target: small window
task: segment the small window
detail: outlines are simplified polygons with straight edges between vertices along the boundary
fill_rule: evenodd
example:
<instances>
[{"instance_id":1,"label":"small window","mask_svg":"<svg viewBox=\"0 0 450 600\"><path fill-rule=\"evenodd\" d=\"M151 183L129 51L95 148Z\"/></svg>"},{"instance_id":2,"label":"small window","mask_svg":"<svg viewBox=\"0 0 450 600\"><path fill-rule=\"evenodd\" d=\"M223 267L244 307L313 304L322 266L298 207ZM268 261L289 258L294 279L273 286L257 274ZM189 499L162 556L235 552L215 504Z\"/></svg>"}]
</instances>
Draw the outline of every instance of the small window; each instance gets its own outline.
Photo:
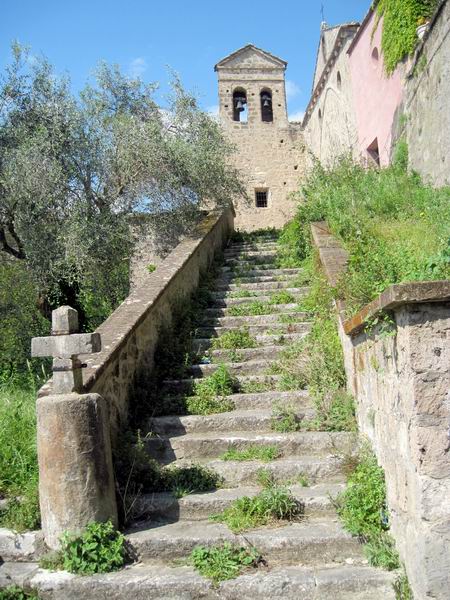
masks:
<instances>
[{"instance_id":1,"label":"small window","mask_svg":"<svg viewBox=\"0 0 450 600\"><path fill-rule=\"evenodd\" d=\"M367 152L370 159L373 165L380 166L380 158L378 142L378 141L376 137L375 140L371 143L367 149Z\"/></svg>"},{"instance_id":2,"label":"small window","mask_svg":"<svg viewBox=\"0 0 450 600\"><path fill-rule=\"evenodd\" d=\"M255 190L255 195L256 207L259 208L267 208L268 204L268 190Z\"/></svg>"},{"instance_id":3,"label":"small window","mask_svg":"<svg viewBox=\"0 0 450 600\"><path fill-rule=\"evenodd\" d=\"M340 72L338 70L337 77L337 85L338 89L341 89L342 84L342 80Z\"/></svg>"},{"instance_id":4,"label":"small window","mask_svg":"<svg viewBox=\"0 0 450 600\"><path fill-rule=\"evenodd\" d=\"M247 98L245 90L241 89L238 89L233 92L233 120L239 122L247 122L248 118L247 103Z\"/></svg>"},{"instance_id":5,"label":"small window","mask_svg":"<svg viewBox=\"0 0 450 600\"><path fill-rule=\"evenodd\" d=\"M261 112L262 122L273 122L272 93L268 90L264 90L260 92Z\"/></svg>"},{"instance_id":6,"label":"small window","mask_svg":"<svg viewBox=\"0 0 450 600\"><path fill-rule=\"evenodd\" d=\"M377 48L375 47L372 52L371 57L372 64L375 69L378 65L379 61L379 53Z\"/></svg>"},{"instance_id":7,"label":"small window","mask_svg":"<svg viewBox=\"0 0 450 600\"><path fill-rule=\"evenodd\" d=\"M319 120L323 119L322 118L322 111L323 110L319 109L318 114Z\"/></svg>"}]
</instances>

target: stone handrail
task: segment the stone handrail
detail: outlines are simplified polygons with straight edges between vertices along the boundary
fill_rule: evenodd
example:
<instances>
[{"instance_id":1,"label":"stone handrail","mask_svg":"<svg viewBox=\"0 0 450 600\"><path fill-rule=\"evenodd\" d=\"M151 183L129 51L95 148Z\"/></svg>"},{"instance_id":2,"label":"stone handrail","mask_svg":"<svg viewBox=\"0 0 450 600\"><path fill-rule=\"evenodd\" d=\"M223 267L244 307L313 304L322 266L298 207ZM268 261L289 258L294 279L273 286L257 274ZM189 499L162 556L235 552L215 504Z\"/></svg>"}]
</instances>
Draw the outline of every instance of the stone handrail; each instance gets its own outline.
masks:
<instances>
[{"instance_id":1,"label":"stone handrail","mask_svg":"<svg viewBox=\"0 0 450 600\"><path fill-rule=\"evenodd\" d=\"M370 440L379 463L384 468L392 534L407 572L416 599L448 600L450 585L450 465L449 457L450 387L450 280L403 283L391 286L351 318L346 318L344 303L337 303L339 330L349 391L355 396L359 430ZM330 233L325 223L314 223L311 227L313 240L328 281L335 286L346 271L348 254ZM373 317L383 311L389 311L392 328L387 329L380 323L373 326ZM372 327L365 327L372 318Z\"/></svg>"}]
</instances>

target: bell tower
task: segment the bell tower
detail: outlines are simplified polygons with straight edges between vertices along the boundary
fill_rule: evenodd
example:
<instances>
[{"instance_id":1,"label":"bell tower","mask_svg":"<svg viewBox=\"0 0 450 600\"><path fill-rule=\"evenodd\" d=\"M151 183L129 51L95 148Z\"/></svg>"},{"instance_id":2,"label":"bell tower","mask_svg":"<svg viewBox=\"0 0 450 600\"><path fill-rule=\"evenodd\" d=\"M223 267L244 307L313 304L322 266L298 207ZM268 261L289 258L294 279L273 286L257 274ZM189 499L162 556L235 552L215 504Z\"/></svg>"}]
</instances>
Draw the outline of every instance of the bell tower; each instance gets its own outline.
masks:
<instances>
[{"instance_id":1,"label":"bell tower","mask_svg":"<svg viewBox=\"0 0 450 600\"><path fill-rule=\"evenodd\" d=\"M305 148L300 124L288 122L285 85L286 62L275 56L250 44L222 59L215 67L218 77L220 122L226 134L237 150L233 160L242 173L246 183L248 199L239 201L236 207L236 228L246 231L269 227L281 227L295 214L295 201L288 196L298 189L299 179L304 174Z\"/></svg>"}]
</instances>

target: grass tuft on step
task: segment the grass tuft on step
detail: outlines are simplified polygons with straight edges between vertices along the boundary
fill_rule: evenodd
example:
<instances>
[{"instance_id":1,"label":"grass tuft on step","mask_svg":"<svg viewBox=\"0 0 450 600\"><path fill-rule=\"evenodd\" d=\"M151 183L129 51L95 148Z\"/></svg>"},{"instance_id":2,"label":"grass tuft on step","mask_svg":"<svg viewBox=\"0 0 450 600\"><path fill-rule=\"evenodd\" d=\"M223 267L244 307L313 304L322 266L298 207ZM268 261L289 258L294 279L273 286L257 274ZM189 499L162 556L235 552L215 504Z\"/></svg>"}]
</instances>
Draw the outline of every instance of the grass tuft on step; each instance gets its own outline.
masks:
<instances>
[{"instance_id":1,"label":"grass tuft on step","mask_svg":"<svg viewBox=\"0 0 450 600\"><path fill-rule=\"evenodd\" d=\"M256 568L263 562L261 556L254 547L249 547L245 548L225 542L223 544L207 548L202 546L195 547L190 556L189 561L198 572L203 576L212 580L213 584L216 585L223 581L235 578L241 574L245 569Z\"/></svg>"},{"instance_id":2,"label":"grass tuft on step","mask_svg":"<svg viewBox=\"0 0 450 600\"><path fill-rule=\"evenodd\" d=\"M270 462L277 459L281 456L281 451L277 445L251 445L243 449L229 448L221 457L222 460L227 461L255 461Z\"/></svg>"},{"instance_id":3,"label":"grass tuft on step","mask_svg":"<svg viewBox=\"0 0 450 600\"><path fill-rule=\"evenodd\" d=\"M256 338L249 333L248 329L242 328L236 330L232 330L225 333L219 337L214 338L211 346L212 350L232 350L254 348L258 346Z\"/></svg>"}]
</instances>

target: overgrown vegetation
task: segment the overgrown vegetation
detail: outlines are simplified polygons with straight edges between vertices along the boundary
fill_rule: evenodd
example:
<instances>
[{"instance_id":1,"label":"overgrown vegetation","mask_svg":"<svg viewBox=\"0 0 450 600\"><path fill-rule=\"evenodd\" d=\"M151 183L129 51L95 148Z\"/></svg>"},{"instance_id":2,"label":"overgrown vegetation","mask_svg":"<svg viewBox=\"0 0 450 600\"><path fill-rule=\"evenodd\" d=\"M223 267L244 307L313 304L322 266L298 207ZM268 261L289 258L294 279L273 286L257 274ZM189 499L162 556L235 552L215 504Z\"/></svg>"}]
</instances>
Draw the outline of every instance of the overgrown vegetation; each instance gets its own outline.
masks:
<instances>
[{"instance_id":1,"label":"overgrown vegetation","mask_svg":"<svg viewBox=\"0 0 450 600\"><path fill-rule=\"evenodd\" d=\"M230 395L237 389L237 384L235 379L230 373L225 364L220 364L215 372L211 375L205 378L195 381L194 385L193 396L186 398L187 411L191 414L205 415L231 411L234 407L233 402L226 397Z\"/></svg>"},{"instance_id":2,"label":"overgrown vegetation","mask_svg":"<svg viewBox=\"0 0 450 600\"><path fill-rule=\"evenodd\" d=\"M386 494L384 472L378 465L375 457L368 449L364 449L361 454L354 470L348 477L346 489L338 497L336 503L338 513L343 522L345 528L354 535L360 536L365 543L365 552L370 564L392 570L399 567L399 558L393 541L388 532L389 528L389 521L386 503Z\"/></svg>"},{"instance_id":3,"label":"overgrown vegetation","mask_svg":"<svg viewBox=\"0 0 450 600\"><path fill-rule=\"evenodd\" d=\"M254 348L258 345L255 337L251 335L247 329L243 328L235 330L231 330L218 337L213 339L211 347L214 350L224 349L225 350L232 350Z\"/></svg>"},{"instance_id":4,"label":"overgrown vegetation","mask_svg":"<svg viewBox=\"0 0 450 600\"><path fill-rule=\"evenodd\" d=\"M419 40L416 31L418 26L426 23L432 15L438 4L438 0L379 0L376 9L378 18L375 24L378 24L380 18L383 17L382 46L385 67L388 74L392 73L401 61L413 52Z\"/></svg>"},{"instance_id":5,"label":"overgrown vegetation","mask_svg":"<svg viewBox=\"0 0 450 600\"><path fill-rule=\"evenodd\" d=\"M212 521L224 523L235 533L262 526L275 523L279 521L290 521L300 516L302 512L300 505L287 488L275 484L271 485L267 485L260 493L253 497L244 496L235 500L231 505L221 513L210 517Z\"/></svg>"},{"instance_id":6,"label":"overgrown vegetation","mask_svg":"<svg viewBox=\"0 0 450 600\"><path fill-rule=\"evenodd\" d=\"M0 590L0 600L21 600L38 599L39 597L36 591L27 591L17 586L10 586L5 589Z\"/></svg>"},{"instance_id":7,"label":"overgrown vegetation","mask_svg":"<svg viewBox=\"0 0 450 600\"><path fill-rule=\"evenodd\" d=\"M200 574L212 580L215 585L222 581L234 578L241 574L244 569L255 568L262 562L262 558L254 547L241 547L225 542L221 545L208 548L201 546L194 548L190 556L190 562Z\"/></svg>"},{"instance_id":8,"label":"overgrown vegetation","mask_svg":"<svg viewBox=\"0 0 450 600\"><path fill-rule=\"evenodd\" d=\"M348 314L353 314L376 297L390 285L407 281L445 279L450 277L450 188L435 189L423 184L417 174L409 174L405 168L407 162L405 145L393 166L380 170L366 169L345 159L332 169L325 169L318 164L301 192L297 216L290 228L294 228L298 236L295 250L302 259L312 256L310 222L325 220L331 231L343 244L349 252L349 263L346 275L332 294L346 303Z\"/></svg>"},{"instance_id":9,"label":"overgrown vegetation","mask_svg":"<svg viewBox=\"0 0 450 600\"><path fill-rule=\"evenodd\" d=\"M255 461L270 462L277 459L281 454L280 449L275 445L250 445L241 450L230 447L221 457L221 459L227 461Z\"/></svg>"},{"instance_id":10,"label":"overgrown vegetation","mask_svg":"<svg viewBox=\"0 0 450 600\"><path fill-rule=\"evenodd\" d=\"M84 575L92 575L98 573L107 573L119 570L124 566L127 559L127 551L124 536L116 530L111 522L103 523L93 522L88 525L83 533L79 535L65 533L61 539L61 550L50 554L42 559L41 566L52 570L63 569L75 574Z\"/></svg>"},{"instance_id":11,"label":"overgrown vegetation","mask_svg":"<svg viewBox=\"0 0 450 600\"><path fill-rule=\"evenodd\" d=\"M413 594L411 589L409 583L407 576L405 572L397 577L393 584L394 591L396 596L396 600L414 600Z\"/></svg>"},{"instance_id":12,"label":"overgrown vegetation","mask_svg":"<svg viewBox=\"0 0 450 600\"><path fill-rule=\"evenodd\" d=\"M228 309L228 316L251 316L266 315L275 312L274 306L270 303L258 301L253 302L248 304L243 304L232 306Z\"/></svg>"},{"instance_id":13,"label":"overgrown vegetation","mask_svg":"<svg viewBox=\"0 0 450 600\"><path fill-rule=\"evenodd\" d=\"M274 431L282 433L286 433L299 431L302 427L302 420L299 416L295 408L291 406L283 406L275 405L272 410L271 429Z\"/></svg>"}]
</instances>

